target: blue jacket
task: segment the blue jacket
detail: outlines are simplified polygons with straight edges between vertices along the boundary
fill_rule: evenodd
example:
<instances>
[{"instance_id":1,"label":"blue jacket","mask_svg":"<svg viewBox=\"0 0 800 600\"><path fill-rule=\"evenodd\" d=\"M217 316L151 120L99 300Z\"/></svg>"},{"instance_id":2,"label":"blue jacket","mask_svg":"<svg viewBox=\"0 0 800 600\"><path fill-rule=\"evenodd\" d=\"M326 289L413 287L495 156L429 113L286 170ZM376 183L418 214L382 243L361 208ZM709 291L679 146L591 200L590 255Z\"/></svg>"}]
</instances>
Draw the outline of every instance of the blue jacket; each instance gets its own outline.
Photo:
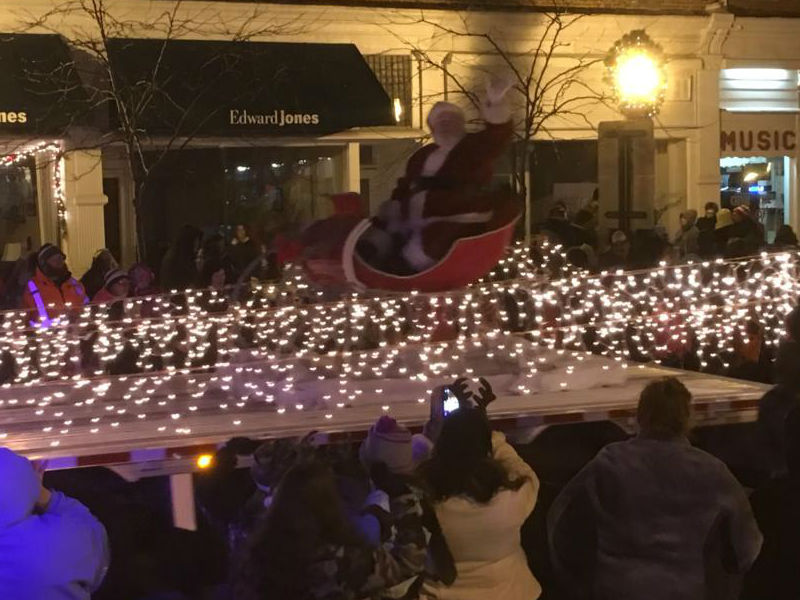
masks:
<instances>
[{"instance_id":1,"label":"blue jacket","mask_svg":"<svg viewBox=\"0 0 800 600\"><path fill-rule=\"evenodd\" d=\"M46 509L40 514L34 512L34 505L38 496L39 486L38 478L27 460L5 449L0 449L0 495L0 568L0 600L88 600L101 583L109 564L108 542L104 527L81 503L58 492L54 492Z\"/></svg>"},{"instance_id":2,"label":"blue jacket","mask_svg":"<svg viewBox=\"0 0 800 600\"><path fill-rule=\"evenodd\" d=\"M603 600L693 600L730 598L735 593L736 577L749 569L759 553L762 539L743 489L721 461L689 444L685 437L669 441L640 438L607 446L566 486L554 503L548 515L548 533L553 561L562 583L584 598Z\"/></svg>"}]
</instances>

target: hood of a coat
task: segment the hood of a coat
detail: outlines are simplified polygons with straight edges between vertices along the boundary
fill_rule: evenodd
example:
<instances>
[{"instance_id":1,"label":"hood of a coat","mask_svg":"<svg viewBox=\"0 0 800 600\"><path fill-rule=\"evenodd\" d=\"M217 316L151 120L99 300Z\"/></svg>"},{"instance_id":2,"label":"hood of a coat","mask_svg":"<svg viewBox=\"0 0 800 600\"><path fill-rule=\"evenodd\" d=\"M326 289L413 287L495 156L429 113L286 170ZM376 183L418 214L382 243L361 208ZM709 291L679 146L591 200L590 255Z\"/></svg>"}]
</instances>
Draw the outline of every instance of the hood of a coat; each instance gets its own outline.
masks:
<instances>
[{"instance_id":1,"label":"hood of a coat","mask_svg":"<svg viewBox=\"0 0 800 600\"><path fill-rule=\"evenodd\" d=\"M686 223L683 227L685 231L696 225L698 214L696 210L692 209L689 209L682 212L681 215L686 221Z\"/></svg>"},{"instance_id":2,"label":"hood of a coat","mask_svg":"<svg viewBox=\"0 0 800 600\"><path fill-rule=\"evenodd\" d=\"M40 493L40 481L30 461L6 448L0 448L0 528L4 528L14 524L30 516Z\"/></svg>"}]
</instances>

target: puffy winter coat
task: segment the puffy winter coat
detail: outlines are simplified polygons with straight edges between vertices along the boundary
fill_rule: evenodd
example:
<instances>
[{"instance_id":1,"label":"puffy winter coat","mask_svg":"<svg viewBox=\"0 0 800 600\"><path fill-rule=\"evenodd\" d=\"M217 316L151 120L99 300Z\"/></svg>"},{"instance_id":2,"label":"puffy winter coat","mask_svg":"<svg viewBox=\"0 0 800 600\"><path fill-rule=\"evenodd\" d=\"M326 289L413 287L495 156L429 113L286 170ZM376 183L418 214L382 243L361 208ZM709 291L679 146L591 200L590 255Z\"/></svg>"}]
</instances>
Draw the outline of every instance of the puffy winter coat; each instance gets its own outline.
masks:
<instances>
[{"instance_id":1,"label":"puffy winter coat","mask_svg":"<svg viewBox=\"0 0 800 600\"><path fill-rule=\"evenodd\" d=\"M517 490L500 490L487 504L480 504L466 497L450 498L434 506L439 524L455 564L457 574L455 582L450 586L433 581L425 583L421 597L427 599L433 598L445 600L535 600L541 593L541 587L529 569L526 556L521 545L520 529L534 508L539 490L539 481L533 470L520 458L501 433L493 432L493 457L499 461L513 478L523 478L526 482Z\"/></svg>"}]
</instances>

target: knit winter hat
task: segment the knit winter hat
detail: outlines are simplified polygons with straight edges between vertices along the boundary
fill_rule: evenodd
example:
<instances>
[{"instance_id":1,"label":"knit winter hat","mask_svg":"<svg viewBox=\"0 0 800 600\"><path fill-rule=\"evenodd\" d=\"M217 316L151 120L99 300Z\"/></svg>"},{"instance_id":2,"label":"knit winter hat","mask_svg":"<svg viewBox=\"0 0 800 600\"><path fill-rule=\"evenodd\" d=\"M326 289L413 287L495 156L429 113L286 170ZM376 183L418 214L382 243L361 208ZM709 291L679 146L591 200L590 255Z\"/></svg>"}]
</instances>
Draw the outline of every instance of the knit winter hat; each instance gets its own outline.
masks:
<instances>
[{"instance_id":1,"label":"knit winter hat","mask_svg":"<svg viewBox=\"0 0 800 600\"><path fill-rule=\"evenodd\" d=\"M7 448L0 448L0 528L12 525L26 518L30 515L39 496L41 485L38 476L29 460L15 453Z\"/></svg>"},{"instance_id":2,"label":"knit winter hat","mask_svg":"<svg viewBox=\"0 0 800 600\"><path fill-rule=\"evenodd\" d=\"M414 468L414 452L411 432L389 416L382 416L370 429L367 437L361 445L359 452L360 459L365 466L369 466L375 463L381 462L385 463L390 472L406 474L412 472Z\"/></svg>"},{"instance_id":3,"label":"knit winter hat","mask_svg":"<svg viewBox=\"0 0 800 600\"><path fill-rule=\"evenodd\" d=\"M716 218L716 224L715 229L719 229L733 224L732 215L730 209L723 208L718 211Z\"/></svg>"},{"instance_id":4,"label":"knit winter hat","mask_svg":"<svg viewBox=\"0 0 800 600\"><path fill-rule=\"evenodd\" d=\"M463 119L465 118L463 110L458 106L449 102L439 101L434 104L427 117L427 122L430 128L432 122L439 118L442 115L449 112L458 114Z\"/></svg>"},{"instance_id":5,"label":"knit winter hat","mask_svg":"<svg viewBox=\"0 0 800 600\"><path fill-rule=\"evenodd\" d=\"M65 258L67 258L62 251L51 243L46 243L41 246L37 254L37 261L40 267L43 267L49 259L56 255L60 255Z\"/></svg>"},{"instance_id":6,"label":"knit winter hat","mask_svg":"<svg viewBox=\"0 0 800 600\"><path fill-rule=\"evenodd\" d=\"M105 275L104 280L104 287L108 289L116 282L125 279L130 279L129 274L119 269L112 269Z\"/></svg>"}]
</instances>

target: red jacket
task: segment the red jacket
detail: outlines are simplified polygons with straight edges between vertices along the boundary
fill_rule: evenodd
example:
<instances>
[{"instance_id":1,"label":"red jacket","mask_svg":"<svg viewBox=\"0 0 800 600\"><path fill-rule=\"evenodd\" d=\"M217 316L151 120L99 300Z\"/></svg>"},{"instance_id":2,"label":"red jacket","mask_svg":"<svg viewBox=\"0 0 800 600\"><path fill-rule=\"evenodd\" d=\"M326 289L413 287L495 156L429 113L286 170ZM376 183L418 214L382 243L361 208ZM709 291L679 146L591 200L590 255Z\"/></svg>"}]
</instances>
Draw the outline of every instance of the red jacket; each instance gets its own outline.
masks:
<instances>
[{"instance_id":1,"label":"red jacket","mask_svg":"<svg viewBox=\"0 0 800 600\"><path fill-rule=\"evenodd\" d=\"M67 304L78 307L89 302L81 283L71 276L59 286L44 274L38 267L33 278L28 281L27 288L23 296L23 307L35 311L39 317L50 318L63 312Z\"/></svg>"},{"instance_id":2,"label":"red jacket","mask_svg":"<svg viewBox=\"0 0 800 600\"><path fill-rule=\"evenodd\" d=\"M98 304L112 302L119 300L124 300L124 297L118 297L112 294L107 288L103 287L98 291L92 299L92 304Z\"/></svg>"},{"instance_id":3,"label":"red jacket","mask_svg":"<svg viewBox=\"0 0 800 600\"><path fill-rule=\"evenodd\" d=\"M513 123L509 121L501 124L488 123L482 131L467 134L449 153L444 162L433 177L423 177L422 173L427 158L439 147L435 144L429 144L416 151L408 161L405 175L399 179L391 198L401 203L404 218L408 216L408 201L415 193L425 190L429 191L422 217L437 217L475 211L491 210L493 202L485 195L475 194L492 181L494 163L505 150L513 136Z\"/></svg>"}]
</instances>

